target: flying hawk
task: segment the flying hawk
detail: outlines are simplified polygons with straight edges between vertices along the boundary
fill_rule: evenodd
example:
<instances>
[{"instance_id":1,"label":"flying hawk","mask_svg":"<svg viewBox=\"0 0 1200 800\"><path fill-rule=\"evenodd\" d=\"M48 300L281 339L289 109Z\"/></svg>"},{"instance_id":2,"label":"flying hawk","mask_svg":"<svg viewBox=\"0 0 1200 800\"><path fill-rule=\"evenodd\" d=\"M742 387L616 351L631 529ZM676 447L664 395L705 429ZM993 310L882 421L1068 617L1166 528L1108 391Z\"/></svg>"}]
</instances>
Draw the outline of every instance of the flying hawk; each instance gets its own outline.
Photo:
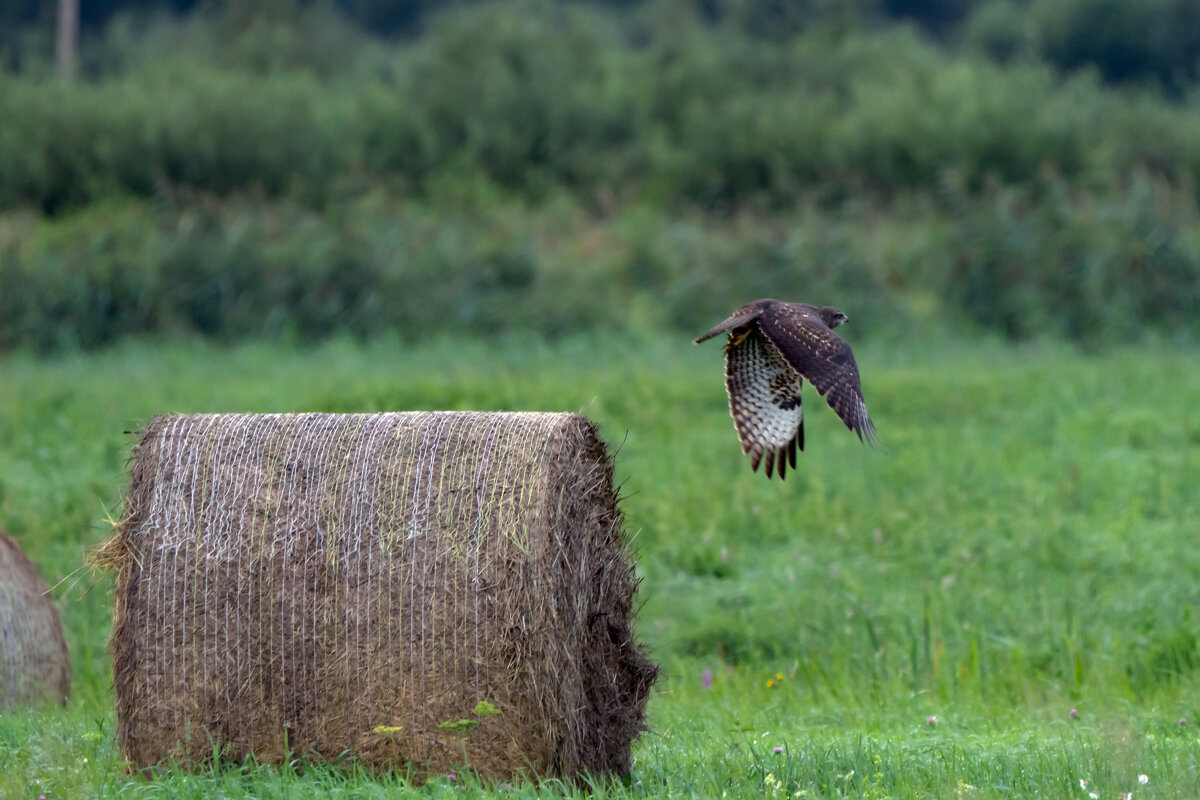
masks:
<instances>
[{"instance_id":1,"label":"flying hawk","mask_svg":"<svg viewBox=\"0 0 1200 800\"><path fill-rule=\"evenodd\" d=\"M877 437L864 402L857 366L849 345L831 330L848 319L838 308L764 299L746 304L694 342L698 344L726 331L729 335L726 347L726 384L731 413L744 452L750 453L754 471L764 459L768 478L776 464L780 478L784 479L787 465L796 466L796 450L804 447L801 387L806 377L845 423L861 440L873 445Z\"/></svg>"}]
</instances>

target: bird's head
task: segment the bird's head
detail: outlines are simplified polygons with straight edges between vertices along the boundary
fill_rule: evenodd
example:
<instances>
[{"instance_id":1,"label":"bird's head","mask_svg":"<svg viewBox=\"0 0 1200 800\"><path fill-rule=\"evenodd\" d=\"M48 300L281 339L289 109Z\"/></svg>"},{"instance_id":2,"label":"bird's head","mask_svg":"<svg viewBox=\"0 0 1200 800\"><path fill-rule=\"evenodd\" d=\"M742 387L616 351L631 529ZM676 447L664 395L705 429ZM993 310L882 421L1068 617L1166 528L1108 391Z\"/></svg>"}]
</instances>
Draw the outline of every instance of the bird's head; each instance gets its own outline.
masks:
<instances>
[{"instance_id":1,"label":"bird's head","mask_svg":"<svg viewBox=\"0 0 1200 800\"><path fill-rule=\"evenodd\" d=\"M849 319L844 312L837 308L829 306L823 306L819 308L822 321L830 328L835 328Z\"/></svg>"}]
</instances>

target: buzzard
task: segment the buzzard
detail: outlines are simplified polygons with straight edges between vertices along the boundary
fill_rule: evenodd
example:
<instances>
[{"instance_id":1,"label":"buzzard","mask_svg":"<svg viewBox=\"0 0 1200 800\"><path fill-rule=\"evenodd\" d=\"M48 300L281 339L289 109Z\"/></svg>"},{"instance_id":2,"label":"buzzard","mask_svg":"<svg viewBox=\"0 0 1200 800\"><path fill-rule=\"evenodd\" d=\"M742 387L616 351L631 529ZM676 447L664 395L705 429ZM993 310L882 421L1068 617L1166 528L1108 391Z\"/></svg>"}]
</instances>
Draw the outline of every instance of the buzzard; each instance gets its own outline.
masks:
<instances>
[{"instance_id":1,"label":"buzzard","mask_svg":"<svg viewBox=\"0 0 1200 800\"><path fill-rule=\"evenodd\" d=\"M764 459L768 478L774 466L783 480L787 465L796 466L796 451L804 447L801 387L806 377L847 426L865 443L873 444L877 437L863 399L857 366L849 345L831 330L848 319L839 308L761 299L744 305L694 342L698 344L726 331L729 335L726 347L726 384L731 413L744 452L750 453L754 471Z\"/></svg>"}]
</instances>

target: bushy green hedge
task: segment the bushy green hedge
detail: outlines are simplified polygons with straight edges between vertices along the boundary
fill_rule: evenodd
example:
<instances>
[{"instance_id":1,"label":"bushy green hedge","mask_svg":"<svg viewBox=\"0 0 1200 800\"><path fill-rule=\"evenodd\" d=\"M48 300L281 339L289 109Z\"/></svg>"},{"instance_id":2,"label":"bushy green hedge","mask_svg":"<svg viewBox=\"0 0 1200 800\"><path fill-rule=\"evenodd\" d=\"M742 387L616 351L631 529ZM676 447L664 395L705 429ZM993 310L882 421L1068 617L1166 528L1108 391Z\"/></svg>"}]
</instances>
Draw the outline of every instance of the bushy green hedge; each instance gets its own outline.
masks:
<instances>
[{"instance_id":1,"label":"bushy green hedge","mask_svg":"<svg viewBox=\"0 0 1200 800\"><path fill-rule=\"evenodd\" d=\"M1087 75L1066 79L1035 63L1001 67L983 56L951 56L905 29L863 34L832 27L763 41L735 25L667 24L648 17L637 26L584 6L541 7L518 1L478 5L443 17L420 38L390 46L364 39L339 69L332 54L354 32L321 24L316 11L290 26L259 17L239 26L218 15L199 27L112 34L110 71L98 80L71 84L0 75L0 347L98 346L130 334L183 331L222 337L399 333L413 337L439 331L701 328L736 302L769 294L843 304L860 324L888 333L915 325L966 323L1016 338L1048 333L1081 341L1115 341L1149 330L1194 337L1200 292L1195 175L1200 169L1200 110L1137 93L1108 91Z\"/></svg>"},{"instance_id":2,"label":"bushy green hedge","mask_svg":"<svg viewBox=\"0 0 1200 800\"><path fill-rule=\"evenodd\" d=\"M27 346L44 349L99 346L133 333L184 332L233 339L264 336L315 339L337 334L374 335L391 331L412 339L456 333L478 335L525 330L549 335L575 330L701 331L742 293L850 297L885 306L889 296L842 232L820 231L816 221L792 231L775 226L709 226L702 217L668 219L648 206L631 207L602 225L564 200L538 212L518 208L438 212L379 196L365 196L321 216L296 205L242 201L165 210L142 202L98 205L58 221L8 217L0 229L0 348Z\"/></svg>"},{"instance_id":3,"label":"bushy green hedge","mask_svg":"<svg viewBox=\"0 0 1200 800\"><path fill-rule=\"evenodd\" d=\"M701 331L741 301L766 296L839 304L852 315L855 338L940 335L966 325L1017 339L1051 336L1093 345L1117 344L1152 333L1182 340L1195 339L1200 311L1200 237L1194 198L1161 180L1142 176L1119 192L1087 193L1053 177L1025 190L998 184L977 194L949 185L939 200L917 194L882 206L864 202L829 210L816 199L785 212L716 219L701 212L669 213L650 203L630 204L601 219L565 194L532 208L505 200L484 186L470 196L444 197L436 207L382 192L365 194L318 213L300 204L246 198L172 205L138 200L104 203L57 219L13 214L0 218L0 348L98 347L128 335L180 332L230 340L263 337L311 340L345 333L367 337L389 332L411 339L521 331L551 336L579 330L613 330L686 338Z\"/></svg>"},{"instance_id":4,"label":"bushy green hedge","mask_svg":"<svg viewBox=\"0 0 1200 800\"><path fill-rule=\"evenodd\" d=\"M302 73L282 73L263 76L178 65L161 73L140 73L94 84L73 86L0 78L0 184L0 206L32 205L48 214L127 194L149 197L165 191L189 190L211 192L254 191L276 196L288 192L315 195L346 165L338 151L338 134L330 107L338 102L336 96Z\"/></svg>"},{"instance_id":5,"label":"bushy green hedge","mask_svg":"<svg viewBox=\"0 0 1200 800\"><path fill-rule=\"evenodd\" d=\"M614 21L591 9L568 7L558 15L535 14L522 4L489 4L446 17L425 36L388 56L348 62L344 74L330 75L325 55L309 70L290 56L277 65L261 53L276 40L261 24L231 38L229 50L243 55L223 65L166 54L99 81L70 85L9 76L0 83L0 209L31 205L51 214L107 197L181 190L299 197L315 207L337 201L346 181L394 181L421 193L448 175L480 176L533 201L558 188L584 194L645 192L668 205L698 205L719 211L750 203L779 207L816 187L831 193L935 189L949 171L977 187L990 178L1027 181L1049 166L1071 180L1119 180L1136 170L1193 172L1200 168L1200 109L1167 106L1150 98L1106 92L1086 76L1064 82L1047 67L1001 67L981 57L952 57L903 30L870 36L809 34L768 45L727 28L694 27L635 47Z\"/></svg>"},{"instance_id":6,"label":"bushy green hedge","mask_svg":"<svg viewBox=\"0 0 1200 800\"><path fill-rule=\"evenodd\" d=\"M1110 343L1136 341L1149 330L1179 340L1195 336L1200 312L1200 231L1196 226L1196 206L1190 193L1180 193L1161 182L1139 175L1119 192L1097 196L1085 193L1071 198L1072 188L1057 180L1031 191L1003 187L982 202L968 205L955 233L956 262L946 278L947 300L977 323L1013 338L1030 338L1048 334L1077 341Z\"/></svg>"}]
</instances>

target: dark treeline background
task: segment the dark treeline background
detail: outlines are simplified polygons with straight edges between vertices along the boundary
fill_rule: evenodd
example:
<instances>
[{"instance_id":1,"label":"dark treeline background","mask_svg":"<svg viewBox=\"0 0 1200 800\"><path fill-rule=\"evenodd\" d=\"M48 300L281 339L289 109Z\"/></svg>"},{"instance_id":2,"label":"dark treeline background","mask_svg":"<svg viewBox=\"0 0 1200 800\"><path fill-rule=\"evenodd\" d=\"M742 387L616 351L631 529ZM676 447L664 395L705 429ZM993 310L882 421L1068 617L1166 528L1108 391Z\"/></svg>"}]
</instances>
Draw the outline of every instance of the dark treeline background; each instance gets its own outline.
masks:
<instances>
[{"instance_id":1,"label":"dark treeline background","mask_svg":"<svg viewBox=\"0 0 1200 800\"><path fill-rule=\"evenodd\" d=\"M223 338L398 334L412 339L439 332L700 330L741 301L767 295L846 307L861 336L933 336L966 331L1017 339L1048 335L1096 347L1147 336L1190 342L1200 333L1200 231L1198 227L1200 4L1181 0L801 0L637 0L567 3L526 0L301 3L85 2L78 74L72 82L53 75L53 4L16 0L0 13L0 348L95 347L132 334L192 333Z\"/></svg>"},{"instance_id":2,"label":"dark treeline background","mask_svg":"<svg viewBox=\"0 0 1200 800\"><path fill-rule=\"evenodd\" d=\"M710 24L729 24L754 37L776 40L826 22L873 28L909 21L946 44L967 42L1002 60L1020 56L1037 56L1063 70L1093 65L1107 81L1154 81L1181 91L1196 79L1200 61L1200 5L1194 0L981 0L698 0L683 4L699 18ZM330 0L321 5L364 32L381 37L418 35L434 12L467 6L480 0ZM40 0L8 0L0 10L0 44L11 66L45 61L56 5ZM182 17L197 11L212 11L216 4L202 0L88 0L80 6L81 24L86 38L102 37L110 23L166 16ZM590 5L628 14L656 4L653 0L590 0ZM267 0L253 4L262 12L289 14L313 2Z\"/></svg>"}]
</instances>

